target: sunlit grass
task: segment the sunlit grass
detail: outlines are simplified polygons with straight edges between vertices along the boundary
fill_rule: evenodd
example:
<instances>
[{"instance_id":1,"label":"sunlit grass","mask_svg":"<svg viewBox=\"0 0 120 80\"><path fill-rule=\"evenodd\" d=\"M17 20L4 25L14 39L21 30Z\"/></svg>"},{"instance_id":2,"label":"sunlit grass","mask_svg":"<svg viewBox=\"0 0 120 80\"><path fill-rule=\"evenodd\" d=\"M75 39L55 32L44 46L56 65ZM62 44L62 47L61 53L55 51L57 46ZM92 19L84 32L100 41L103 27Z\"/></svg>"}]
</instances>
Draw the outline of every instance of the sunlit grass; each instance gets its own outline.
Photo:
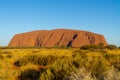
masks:
<instances>
[{"instance_id":1,"label":"sunlit grass","mask_svg":"<svg viewBox=\"0 0 120 80\"><path fill-rule=\"evenodd\" d=\"M95 51L84 50L76 49L71 49L73 48L67 49L53 49L55 48L48 49L45 48L41 49L1 49L0 52L0 80L15 80L22 79L26 77L30 78L27 74L27 72L23 72L29 70L34 72L34 70L39 72L39 78L35 79L36 80L59 80L57 79L63 80L67 80L68 77L72 76L71 74L77 70L84 67L87 72L91 71L90 72L90 77L92 77L95 79L100 80L104 79L105 73L111 69L112 69L112 66L118 70L119 73L120 69L120 50L118 49L109 50L107 49ZM35 74L28 74L32 76ZM107 76L108 78L108 73ZM19 63L16 63L17 62ZM38 75L37 76L38 78Z\"/></svg>"}]
</instances>

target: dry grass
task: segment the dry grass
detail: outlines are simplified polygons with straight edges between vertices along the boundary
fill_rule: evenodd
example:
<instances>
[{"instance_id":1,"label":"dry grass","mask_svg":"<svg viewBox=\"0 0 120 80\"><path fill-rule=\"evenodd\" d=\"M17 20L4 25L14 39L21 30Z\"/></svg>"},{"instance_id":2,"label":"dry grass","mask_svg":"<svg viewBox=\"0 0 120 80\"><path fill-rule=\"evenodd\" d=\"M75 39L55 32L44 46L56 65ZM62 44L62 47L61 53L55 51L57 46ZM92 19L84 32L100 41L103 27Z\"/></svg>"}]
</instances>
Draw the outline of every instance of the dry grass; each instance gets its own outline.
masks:
<instances>
[{"instance_id":1,"label":"dry grass","mask_svg":"<svg viewBox=\"0 0 120 80\"><path fill-rule=\"evenodd\" d=\"M36 70L36 71L40 72L39 77L40 78L35 80L65 80L69 78L71 80L78 80L77 78L81 77L79 76L84 76L84 79L79 79L82 80L87 80L89 77L89 80L111 80L107 78L115 73L116 75L116 72L119 76L120 70L120 50L114 49L116 50L106 50L92 51L76 49L57 49L51 48L53 49L6 49L0 50L0 80L13 80L24 79L17 76L21 76L28 77L27 73L24 73L24 71L26 71L30 69ZM117 69L117 72L112 71L112 66L114 66L115 70ZM16 65L15 64L18 60L18 63L16 64L20 64L20 66ZM120 78L116 79L113 80L119 80ZM32 75L33 77L33 73L28 75ZM108 74L105 73L108 72ZM83 67L82 69L80 68ZM22 73L22 76L21 75ZM81 74L83 75L80 75Z\"/></svg>"}]
</instances>

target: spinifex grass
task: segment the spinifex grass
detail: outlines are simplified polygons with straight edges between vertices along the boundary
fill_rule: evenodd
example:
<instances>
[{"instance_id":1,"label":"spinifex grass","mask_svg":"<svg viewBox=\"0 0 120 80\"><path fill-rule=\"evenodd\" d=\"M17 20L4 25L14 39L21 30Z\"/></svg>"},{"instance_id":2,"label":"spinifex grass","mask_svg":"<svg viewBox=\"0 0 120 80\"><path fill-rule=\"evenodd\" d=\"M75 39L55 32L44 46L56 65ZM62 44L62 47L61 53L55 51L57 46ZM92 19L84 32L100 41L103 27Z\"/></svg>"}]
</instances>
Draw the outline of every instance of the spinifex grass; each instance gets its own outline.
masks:
<instances>
[{"instance_id":1,"label":"spinifex grass","mask_svg":"<svg viewBox=\"0 0 120 80\"><path fill-rule=\"evenodd\" d=\"M82 76L81 71L82 73L83 72L85 71L86 72L82 74L84 74L88 73L89 74L84 77L85 79L87 76L92 79L100 80L104 80L105 79L110 75L105 72L107 72L114 67L116 71L116 68L119 76L120 68L120 50L108 50L106 49L97 51L93 51L76 49L60 49L54 48L48 49L42 48L44 49L1 49L0 52L0 80L41 80L70 80L74 77L79 79L80 76ZM80 70L80 72L81 75L79 75L78 74L79 72L76 72ZM75 73L73 76L71 75L74 73ZM118 76L118 80L120 79ZM73 79L76 80L78 79ZM85 70L82 70L83 69Z\"/></svg>"}]
</instances>

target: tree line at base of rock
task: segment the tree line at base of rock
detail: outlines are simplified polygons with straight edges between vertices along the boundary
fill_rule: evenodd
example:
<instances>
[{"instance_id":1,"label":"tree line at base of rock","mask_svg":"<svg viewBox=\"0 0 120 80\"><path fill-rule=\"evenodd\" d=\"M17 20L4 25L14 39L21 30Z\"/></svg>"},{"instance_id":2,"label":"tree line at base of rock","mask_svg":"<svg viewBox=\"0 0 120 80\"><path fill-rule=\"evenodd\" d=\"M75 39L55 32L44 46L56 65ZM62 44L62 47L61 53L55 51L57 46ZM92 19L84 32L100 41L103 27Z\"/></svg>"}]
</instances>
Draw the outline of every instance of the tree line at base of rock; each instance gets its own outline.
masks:
<instances>
[{"instance_id":1,"label":"tree line at base of rock","mask_svg":"<svg viewBox=\"0 0 120 80\"><path fill-rule=\"evenodd\" d=\"M120 47L117 47L117 46L113 44L110 44L106 46L105 47L103 43L101 43L97 45L92 44L88 45L87 45L80 47L80 49L85 50L100 49L120 49Z\"/></svg>"},{"instance_id":2,"label":"tree line at base of rock","mask_svg":"<svg viewBox=\"0 0 120 80\"><path fill-rule=\"evenodd\" d=\"M98 45L93 44L85 45L81 47L80 48L80 49L85 50L99 49L120 49L120 45L118 48L117 46L113 44L109 44L105 46L104 45L103 43L99 43ZM67 48L65 49L71 48L73 47L68 47L63 45L58 47L58 46L55 45L54 47L41 47L37 46L31 47L9 47L3 46L5 47L0 46L0 49L30 49L34 48L32 49L36 48L37 49L42 48L46 48L50 49L51 48L65 48L63 49Z\"/></svg>"}]
</instances>

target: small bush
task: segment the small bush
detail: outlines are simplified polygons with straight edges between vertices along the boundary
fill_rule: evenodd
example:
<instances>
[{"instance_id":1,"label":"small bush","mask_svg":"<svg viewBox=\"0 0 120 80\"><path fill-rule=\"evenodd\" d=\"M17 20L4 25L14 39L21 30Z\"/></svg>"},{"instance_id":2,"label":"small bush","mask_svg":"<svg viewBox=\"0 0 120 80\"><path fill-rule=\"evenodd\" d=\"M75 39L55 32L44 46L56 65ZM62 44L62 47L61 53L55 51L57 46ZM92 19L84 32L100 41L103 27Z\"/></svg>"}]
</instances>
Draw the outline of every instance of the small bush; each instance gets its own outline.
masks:
<instances>
[{"instance_id":1,"label":"small bush","mask_svg":"<svg viewBox=\"0 0 120 80\"><path fill-rule=\"evenodd\" d=\"M95 45L86 45L81 47L80 48L80 49L85 50L97 49L97 46Z\"/></svg>"},{"instance_id":2,"label":"small bush","mask_svg":"<svg viewBox=\"0 0 120 80\"><path fill-rule=\"evenodd\" d=\"M12 54L7 54L6 57L8 58L12 58Z\"/></svg>"},{"instance_id":3,"label":"small bush","mask_svg":"<svg viewBox=\"0 0 120 80\"><path fill-rule=\"evenodd\" d=\"M104 43L100 43L97 45L98 49L104 49L105 48Z\"/></svg>"},{"instance_id":4,"label":"small bush","mask_svg":"<svg viewBox=\"0 0 120 80\"><path fill-rule=\"evenodd\" d=\"M25 56L24 57L19 59L18 61L14 62L15 65L20 67L21 66L28 65L26 64L31 63L37 65L41 65L46 66L53 63L56 59L56 57L51 55L45 56L41 56L34 54Z\"/></svg>"},{"instance_id":5,"label":"small bush","mask_svg":"<svg viewBox=\"0 0 120 80\"><path fill-rule=\"evenodd\" d=\"M111 45L107 45L106 48L109 49L117 49L117 46L115 45L109 44Z\"/></svg>"},{"instance_id":6,"label":"small bush","mask_svg":"<svg viewBox=\"0 0 120 80\"><path fill-rule=\"evenodd\" d=\"M103 43L99 43L98 45L93 44L87 45L80 47L80 49L85 50L93 50L100 49L104 49L105 48Z\"/></svg>"},{"instance_id":7,"label":"small bush","mask_svg":"<svg viewBox=\"0 0 120 80\"><path fill-rule=\"evenodd\" d=\"M120 55L118 54L111 54L107 53L103 55L108 61L109 63L115 67L115 68L120 67L119 64L120 66Z\"/></svg>"},{"instance_id":8,"label":"small bush","mask_svg":"<svg viewBox=\"0 0 120 80\"><path fill-rule=\"evenodd\" d=\"M54 75L53 79L50 80L65 80L68 75L70 75L71 71L72 73L73 71L75 68L75 67L72 63L72 59L71 58L63 57L65 58L58 59L50 69L53 75Z\"/></svg>"},{"instance_id":9,"label":"small bush","mask_svg":"<svg viewBox=\"0 0 120 80\"><path fill-rule=\"evenodd\" d=\"M18 76L19 80L38 80L39 78L40 72L36 70L32 69L28 69L26 70L21 72L20 76L19 77Z\"/></svg>"}]
</instances>

